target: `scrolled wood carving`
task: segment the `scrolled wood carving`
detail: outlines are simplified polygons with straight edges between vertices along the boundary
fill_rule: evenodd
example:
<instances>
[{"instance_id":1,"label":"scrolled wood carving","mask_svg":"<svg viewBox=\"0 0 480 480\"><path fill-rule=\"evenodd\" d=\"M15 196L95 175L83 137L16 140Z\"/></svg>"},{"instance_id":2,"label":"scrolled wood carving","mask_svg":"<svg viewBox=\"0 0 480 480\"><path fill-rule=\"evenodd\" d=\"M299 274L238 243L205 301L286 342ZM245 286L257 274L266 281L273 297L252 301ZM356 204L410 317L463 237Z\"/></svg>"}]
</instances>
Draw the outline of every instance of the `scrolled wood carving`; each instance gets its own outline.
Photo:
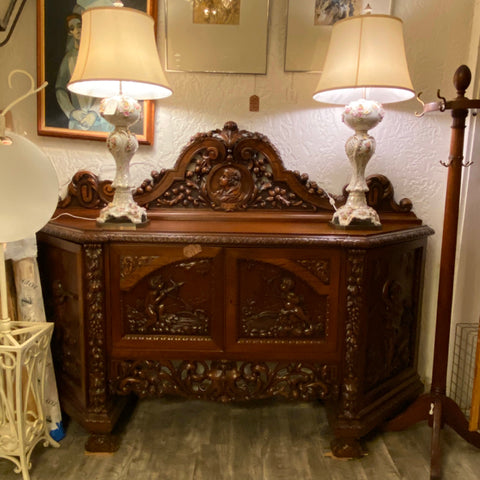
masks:
<instances>
[{"instance_id":1,"label":"scrolled wood carving","mask_svg":"<svg viewBox=\"0 0 480 480\"><path fill-rule=\"evenodd\" d=\"M383 299L385 306L385 325L387 334L384 339L385 363L385 369L390 372L392 376L405 369L411 364L412 356L411 333L414 320L414 315L412 309L412 297L404 292L406 285L394 280L387 280L384 285L383 294ZM411 251L408 259L404 257L405 261L412 265L413 255Z\"/></svg>"},{"instance_id":2,"label":"scrolled wood carving","mask_svg":"<svg viewBox=\"0 0 480 480\"><path fill-rule=\"evenodd\" d=\"M326 285L329 285L330 281L330 272L331 268L329 259L300 259L296 261L304 267L320 280Z\"/></svg>"},{"instance_id":3,"label":"scrolled wood carving","mask_svg":"<svg viewBox=\"0 0 480 480\"><path fill-rule=\"evenodd\" d=\"M108 202L112 200L114 191L111 185L111 181L100 181L97 176L85 170L81 170L74 175L68 187L68 192L65 198L59 202L58 207L63 208L74 206L78 206L86 208L103 208Z\"/></svg>"},{"instance_id":4,"label":"scrolled wood carving","mask_svg":"<svg viewBox=\"0 0 480 480\"><path fill-rule=\"evenodd\" d=\"M120 276L122 279L126 279L136 271L136 270L141 268L152 263L155 257L147 256L122 256L120 260L121 267L120 270Z\"/></svg>"},{"instance_id":5,"label":"scrolled wood carving","mask_svg":"<svg viewBox=\"0 0 480 480\"><path fill-rule=\"evenodd\" d=\"M171 395L197 399L225 402L280 397L291 400L305 400L326 399L336 394L336 367L322 364L260 362L215 360L196 361L144 360L130 361L126 360L116 363L116 374L111 383L113 393L123 395L133 393L140 397L159 397Z\"/></svg>"},{"instance_id":6,"label":"scrolled wood carving","mask_svg":"<svg viewBox=\"0 0 480 480\"><path fill-rule=\"evenodd\" d=\"M145 180L134 192L135 201L149 209L164 208L202 208L229 211L249 209L292 209L310 211L324 210L333 211L327 193L320 188L316 182L310 181L307 174L302 174L285 169L279 152L266 136L260 133L240 130L234 121L225 123L224 128L196 134L182 150L173 169L169 170L153 171L150 179ZM76 206L87 208L101 208L112 199L113 191L110 180L100 181L96 175L86 171L81 171L74 176L69 186L67 195L59 204L60 208Z\"/></svg>"},{"instance_id":7,"label":"scrolled wood carving","mask_svg":"<svg viewBox=\"0 0 480 480\"><path fill-rule=\"evenodd\" d=\"M154 171L134 192L135 201L149 210L168 209L183 209L231 211L256 210L288 210L321 213L327 218L333 213L332 200L338 205L345 203L347 197L346 186L340 195L329 193L324 190L306 174L286 169L279 152L266 136L260 133L240 130L235 122L229 121L220 129L197 133L182 149L173 168ZM74 175L68 189L67 196L57 204L59 208L76 207L95 209L103 208L114 197L111 180L100 180L92 172L80 171ZM372 175L366 178L368 188L367 203L380 213L407 218L414 221L418 220L412 212L412 202L406 198L397 203L394 198L393 186L384 175Z\"/></svg>"},{"instance_id":8,"label":"scrolled wood carving","mask_svg":"<svg viewBox=\"0 0 480 480\"><path fill-rule=\"evenodd\" d=\"M297 261L292 261L290 265L277 265L273 263L251 259L245 259L238 262L240 282L239 306L240 336L242 340L257 338L267 338L279 341L286 340L290 341L310 339L326 339L327 325L330 319L330 300L328 295L311 287L302 275L303 271L298 271ZM257 295L261 288L263 296Z\"/></svg>"},{"instance_id":9,"label":"scrolled wood carving","mask_svg":"<svg viewBox=\"0 0 480 480\"><path fill-rule=\"evenodd\" d=\"M348 252L347 297L346 303L347 309L347 315L346 328L344 340L345 358L345 364L341 398L342 406L341 411L343 416L347 418L353 418L356 412L357 401L360 384L358 370L359 367L360 321L361 310L363 305L363 282L366 251L362 250L352 250Z\"/></svg>"},{"instance_id":10,"label":"scrolled wood carving","mask_svg":"<svg viewBox=\"0 0 480 480\"><path fill-rule=\"evenodd\" d=\"M180 292L183 282L177 282L172 279L166 279L160 274L152 276L148 282L148 289L145 298L133 305L126 306L129 334L152 334L159 335L163 334L186 335L207 335L209 330L209 318L206 312L200 309L194 309L186 307L180 310L170 310L164 301L168 298L176 300L178 304L183 304L181 292Z\"/></svg>"},{"instance_id":11,"label":"scrolled wood carving","mask_svg":"<svg viewBox=\"0 0 480 480\"><path fill-rule=\"evenodd\" d=\"M273 338L277 339L288 338L324 338L326 333L326 321L329 311L329 303L327 298L325 312L314 319L307 312L302 297L295 292L295 280L289 276L285 276L280 280L278 296L276 300L269 308L258 311L253 299L243 306L241 320L242 336L257 338Z\"/></svg>"},{"instance_id":12,"label":"scrolled wood carving","mask_svg":"<svg viewBox=\"0 0 480 480\"><path fill-rule=\"evenodd\" d=\"M419 267L419 251L411 250L389 259L390 265L386 264L385 258L383 263L379 260L376 270L380 272L376 280L377 288L382 294L370 305L370 310L379 321L376 330L379 334L379 340L372 339L368 348L365 377L365 388L370 389L394 376L400 372L414 367L415 359L415 352L416 312L417 306L416 297L417 285L411 278L418 278L417 272Z\"/></svg>"},{"instance_id":13,"label":"scrolled wood carving","mask_svg":"<svg viewBox=\"0 0 480 480\"><path fill-rule=\"evenodd\" d=\"M48 310L49 318L53 318L55 326L52 343L52 350L58 372L65 373L69 379L74 381L77 385L81 385L81 345L80 340L81 334L79 325L75 318L67 313L69 304L78 302L78 295L67 290L60 279L56 278L51 283L50 290L51 294L45 306Z\"/></svg>"},{"instance_id":14,"label":"scrolled wood carving","mask_svg":"<svg viewBox=\"0 0 480 480\"><path fill-rule=\"evenodd\" d=\"M376 174L366 178L367 185L369 189L367 193L367 203L379 212L389 212L408 213L412 211L413 204L409 198L403 198L397 203L394 197L394 189L389 179L385 175Z\"/></svg>"},{"instance_id":15,"label":"scrolled wood carving","mask_svg":"<svg viewBox=\"0 0 480 480\"><path fill-rule=\"evenodd\" d=\"M161 207L201 207L227 211L250 209L282 209L289 208L314 211L320 208L331 210L326 193L304 175L285 170L279 153L266 136L259 133L240 130L234 122L227 122L222 130L215 130L195 135L179 156L175 171L183 172L183 178L176 177L166 189L149 203L150 208Z\"/></svg>"},{"instance_id":16,"label":"scrolled wood carving","mask_svg":"<svg viewBox=\"0 0 480 480\"><path fill-rule=\"evenodd\" d=\"M179 261L162 266L154 264L159 261L159 256L121 256L121 279L127 279L145 266L149 266L151 271L147 274L140 275L135 284L140 290L125 301L125 313L127 332L133 335L209 335L210 315L205 309L206 295L196 295L194 299L189 296L189 292L196 279L200 278L208 282L213 272L213 260L209 258L201 258L184 261Z\"/></svg>"},{"instance_id":17,"label":"scrolled wood carving","mask_svg":"<svg viewBox=\"0 0 480 480\"><path fill-rule=\"evenodd\" d=\"M104 283L103 258L102 245L98 244L92 244L84 247L85 251L85 268L87 285L86 298L86 310L85 315L87 324L86 328L88 345L86 362L88 363L88 386L89 410L96 413L105 411L108 393L106 387L107 380L106 377L105 316L103 308L105 287Z\"/></svg>"}]
</instances>

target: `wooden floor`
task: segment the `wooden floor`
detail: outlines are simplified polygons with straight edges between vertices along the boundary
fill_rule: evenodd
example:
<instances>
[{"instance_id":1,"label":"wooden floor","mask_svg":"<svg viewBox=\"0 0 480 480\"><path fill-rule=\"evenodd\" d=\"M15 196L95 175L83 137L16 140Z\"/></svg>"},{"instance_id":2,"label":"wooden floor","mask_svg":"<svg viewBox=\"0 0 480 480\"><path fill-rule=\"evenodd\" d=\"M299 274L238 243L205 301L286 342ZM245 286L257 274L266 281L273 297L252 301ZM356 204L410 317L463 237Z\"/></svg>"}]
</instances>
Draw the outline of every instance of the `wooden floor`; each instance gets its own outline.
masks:
<instances>
[{"instance_id":1,"label":"wooden floor","mask_svg":"<svg viewBox=\"0 0 480 480\"><path fill-rule=\"evenodd\" d=\"M60 448L37 446L32 456L31 480L314 480L345 479L392 480L396 479L421 480L429 478L430 446L430 428L425 424L418 424L403 432L375 433L364 441L369 454L357 460L340 460L329 457L330 432L327 423L324 408L319 404L300 404L272 402L251 404L247 406L230 405L202 402L158 399L139 402L123 431L121 448L117 453L108 455L86 455L83 449L87 433L74 422L70 422ZM480 478L480 452L447 427L442 434L444 480L471 480ZM13 463L0 458L0 480L21 480L21 475L13 472Z\"/></svg>"}]
</instances>

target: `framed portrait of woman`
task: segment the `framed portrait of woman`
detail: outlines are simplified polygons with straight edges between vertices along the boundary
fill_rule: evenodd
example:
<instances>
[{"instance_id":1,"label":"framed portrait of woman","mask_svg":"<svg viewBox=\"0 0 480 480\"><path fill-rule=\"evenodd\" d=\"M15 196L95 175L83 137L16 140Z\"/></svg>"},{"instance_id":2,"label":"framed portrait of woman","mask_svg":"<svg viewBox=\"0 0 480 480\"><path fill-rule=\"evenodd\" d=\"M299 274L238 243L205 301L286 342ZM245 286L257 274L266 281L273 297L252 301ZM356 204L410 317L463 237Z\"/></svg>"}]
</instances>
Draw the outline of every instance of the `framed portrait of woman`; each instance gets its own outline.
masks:
<instances>
[{"instance_id":1,"label":"framed portrait of woman","mask_svg":"<svg viewBox=\"0 0 480 480\"><path fill-rule=\"evenodd\" d=\"M38 84L48 81L47 87L38 93L37 128L39 135L96 140L104 140L114 127L99 115L99 106L101 99L73 94L66 88L75 66L81 36L82 12L88 8L108 6L113 6L115 0L37 0L37 72ZM131 128L140 143L153 144L154 101L141 101L143 112L142 119ZM123 0L124 6L144 11L156 20L157 16L157 0Z\"/></svg>"}]
</instances>

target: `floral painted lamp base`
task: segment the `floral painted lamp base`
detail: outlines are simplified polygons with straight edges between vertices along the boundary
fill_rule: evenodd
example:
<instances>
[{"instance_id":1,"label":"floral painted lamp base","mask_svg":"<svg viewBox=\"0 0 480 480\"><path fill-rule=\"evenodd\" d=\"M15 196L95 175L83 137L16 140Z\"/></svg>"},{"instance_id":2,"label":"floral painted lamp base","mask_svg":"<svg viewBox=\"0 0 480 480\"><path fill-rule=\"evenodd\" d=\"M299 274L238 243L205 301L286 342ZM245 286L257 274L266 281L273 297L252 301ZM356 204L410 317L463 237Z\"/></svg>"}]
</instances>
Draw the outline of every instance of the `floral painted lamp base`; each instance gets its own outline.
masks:
<instances>
[{"instance_id":1,"label":"floral painted lamp base","mask_svg":"<svg viewBox=\"0 0 480 480\"><path fill-rule=\"evenodd\" d=\"M374 153L376 144L374 138L368 134L368 131L380 123L384 115L383 107L375 101L362 99L351 103L346 106L342 116L344 123L354 130L355 134L347 140L345 149L352 166L353 172L350 182L346 189L349 194L345 205L337 209L330 223L336 227L349 229L368 228L381 228L381 224L377 213L374 209L367 205L366 196L368 189L365 177L366 165Z\"/></svg>"},{"instance_id":2,"label":"floral painted lamp base","mask_svg":"<svg viewBox=\"0 0 480 480\"><path fill-rule=\"evenodd\" d=\"M123 95L119 95L102 100L100 112L103 118L116 127L107 137L107 146L116 163L116 173L112 185L115 189L113 200L100 213L96 223L101 226L107 224L129 224L133 226L141 226L148 223L146 209L138 205L133 199L133 187L130 177L130 162L138 147L137 137L130 131L130 127L140 119L142 111L139 103L133 98Z\"/></svg>"}]
</instances>

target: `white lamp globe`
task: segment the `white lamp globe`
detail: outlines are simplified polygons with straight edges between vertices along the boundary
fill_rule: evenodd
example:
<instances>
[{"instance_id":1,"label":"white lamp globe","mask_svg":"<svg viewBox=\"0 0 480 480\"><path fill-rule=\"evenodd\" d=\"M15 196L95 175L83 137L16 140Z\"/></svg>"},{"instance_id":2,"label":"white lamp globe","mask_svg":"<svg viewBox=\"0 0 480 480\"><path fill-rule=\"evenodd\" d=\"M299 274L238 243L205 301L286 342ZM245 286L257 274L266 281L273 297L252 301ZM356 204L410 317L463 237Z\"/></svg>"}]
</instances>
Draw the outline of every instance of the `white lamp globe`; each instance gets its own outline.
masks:
<instances>
[{"instance_id":1,"label":"white lamp globe","mask_svg":"<svg viewBox=\"0 0 480 480\"><path fill-rule=\"evenodd\" d=\"M55 169L48 157L34 144L22 136L11 132L6 132L4 138L0 144L0 242L4 243L16 241L33 236L39 230L49 221L56 207L58 200L58 181Z\"/></svg>"}]
</instances>

